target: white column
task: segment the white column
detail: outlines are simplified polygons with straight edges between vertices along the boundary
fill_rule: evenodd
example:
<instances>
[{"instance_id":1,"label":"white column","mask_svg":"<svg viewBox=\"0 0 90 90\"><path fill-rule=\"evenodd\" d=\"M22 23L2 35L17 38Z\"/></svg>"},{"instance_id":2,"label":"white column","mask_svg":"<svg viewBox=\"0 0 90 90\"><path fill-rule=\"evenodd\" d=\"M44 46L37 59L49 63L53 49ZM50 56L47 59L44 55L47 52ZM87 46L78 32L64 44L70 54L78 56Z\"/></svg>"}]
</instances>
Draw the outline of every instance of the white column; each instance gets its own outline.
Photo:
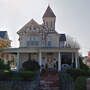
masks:
<instances>
[{"instance_id":1,"label":"white column","mask_svg":"<svg viewBox=\"0 0 90 90\"><path fill-rule=\"evenodd\" d=\"M39 52L39 64L41 68L42 62L42 54L43 53Z\"/></svg>"},{"instance_id":2,"label":"white column","mask_svg":"<svg viewBox=\"0 0 90 90\"><path fill-rule=\"evenodd\" d=\"M78 68L78 53L76 51L75 56L75 60L76 68Z\"/></svg>"},{"instance_id":3,"label":"white column","mask_svg":"<svg viewBox=\"0 0 90 90\"><path fill-rule=\"evenodd\" d=\"M20 63L19 56L20 56L19 52L17 52L16 63L17 71L19 71L20 67L19 69L20 65L19 67Z\"/></svg>"},{"instance_id":4,"label":"white column","mask_svg":"<svg viewBox=\"0 0 90 90\"><path fill-rule=\"evenodd\" d=\"M72 65L74 62L74 53L72 51Z\"/></svg>"},{"instance_id":5,"label":"white column","mask_svg":"<svg viewBox=\"0 0 90 90\"><path fill-rule=\"evenodd\" d=\"M11 54L9 54L9 61L13 60L12 59Z\"/></svg>"},{"instance_id":6,"label":"white column","mask_svg":"<svg viewBox=\"0 0 90 90\"><path fill-rule=\"evenodd\" d=\"M59 51L58 56L58 71L61 71L61 56Z\"/></svg>"}]
</instances>

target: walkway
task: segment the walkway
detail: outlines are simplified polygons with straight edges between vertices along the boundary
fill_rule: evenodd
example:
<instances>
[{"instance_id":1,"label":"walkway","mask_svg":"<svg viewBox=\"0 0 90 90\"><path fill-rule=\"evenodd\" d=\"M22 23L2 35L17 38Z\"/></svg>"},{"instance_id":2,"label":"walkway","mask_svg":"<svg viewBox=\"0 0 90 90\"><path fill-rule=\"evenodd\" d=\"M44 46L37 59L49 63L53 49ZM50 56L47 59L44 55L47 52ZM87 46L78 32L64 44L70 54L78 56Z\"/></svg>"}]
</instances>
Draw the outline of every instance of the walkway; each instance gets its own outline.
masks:
<instances>
[{"instance_id":1,"label":"walkway","mask_svg":"<svg viewBox=\"0 0 90 90\"><path fill-rule=\"evenodd\" d=\"M42 75L41 76L40 85L39 90L59 90L59 78L58 73L54 72L47 72Z\"/></svg>"}]
</instances>

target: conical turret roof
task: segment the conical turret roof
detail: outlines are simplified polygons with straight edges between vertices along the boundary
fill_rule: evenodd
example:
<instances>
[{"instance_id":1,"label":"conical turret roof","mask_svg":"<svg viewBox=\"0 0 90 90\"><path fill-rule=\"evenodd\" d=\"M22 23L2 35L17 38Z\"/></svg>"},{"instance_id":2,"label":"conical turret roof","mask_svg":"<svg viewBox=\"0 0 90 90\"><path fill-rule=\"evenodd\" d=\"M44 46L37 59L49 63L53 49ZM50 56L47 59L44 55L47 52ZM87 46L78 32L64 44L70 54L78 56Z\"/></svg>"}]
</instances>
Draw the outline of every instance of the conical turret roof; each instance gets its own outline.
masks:
<instances>
[{"instance_id":1,"label":"conical turret roof","mask_svg":"<svg viewBox=\"0 0 90 90\"><path fill-rule=\"evenodd\" d=\"M50 7L49 5L45 12L43 16L43 18L46 17L56 17L54 13Z\"/></svg>"}]
</instances>

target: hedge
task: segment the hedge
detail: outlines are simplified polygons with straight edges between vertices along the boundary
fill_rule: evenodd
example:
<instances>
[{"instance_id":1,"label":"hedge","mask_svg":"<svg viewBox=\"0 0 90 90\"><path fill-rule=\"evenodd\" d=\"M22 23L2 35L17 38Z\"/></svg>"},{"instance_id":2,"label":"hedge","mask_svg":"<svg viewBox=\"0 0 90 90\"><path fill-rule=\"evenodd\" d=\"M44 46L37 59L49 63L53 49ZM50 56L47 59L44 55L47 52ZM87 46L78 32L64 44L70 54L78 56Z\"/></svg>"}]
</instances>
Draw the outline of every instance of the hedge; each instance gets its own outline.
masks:
<instances>
[{"instance_id":1,"label":"hedge","mask_svg":"<svg viewBox=\"0 0 90 90\"><path fill-rule=\"evenodd\" d=\"M81 76L83 77L78 77L75 82L75 90L86 90L86 77Z\"/></svg>"},{"instance_id":2,"label":"hedge","mask_svg":"<svg viewBox=\"0 0 90 90\"><path fill-rule=\"evenodd\" d=\"M89 70L87 71L80 69L68 69L67 72L67 74L68 72L75 81L78 77L83 76L88 76L86 77L90 76L90 71Z\"/></svg>"}]
</instances>

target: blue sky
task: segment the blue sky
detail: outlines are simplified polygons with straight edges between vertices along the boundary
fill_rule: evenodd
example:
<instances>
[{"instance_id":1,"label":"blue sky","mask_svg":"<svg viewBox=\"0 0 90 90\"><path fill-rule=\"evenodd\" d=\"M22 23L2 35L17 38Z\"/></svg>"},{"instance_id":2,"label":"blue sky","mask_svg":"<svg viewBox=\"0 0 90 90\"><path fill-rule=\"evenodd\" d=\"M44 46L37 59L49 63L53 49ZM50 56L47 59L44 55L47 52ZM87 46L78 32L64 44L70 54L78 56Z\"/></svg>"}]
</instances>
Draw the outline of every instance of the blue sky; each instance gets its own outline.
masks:
<instances>
[{"instance_id":1,"label":"blue sky","mask_svg":"<svg viewBox=\"0 0 90 90\"><path fill-rule=\"evenodd\" d=\"M60 33L65 33L69 35L79 42L79 43L81 47L81 51L83 55L87 55L87 53L90 49L90 16L90 0L0 0L0 12L1 10L0 17L0 30L7 30L10 38L12 41L12 47L18 47L19 45L18 40L18 36L16 32L25 24L30 20L33 18L39 23L42 23L42 17L48 5L49 4L53 10L56 16L56 31Z\"/></svg>"}]
</instances>

